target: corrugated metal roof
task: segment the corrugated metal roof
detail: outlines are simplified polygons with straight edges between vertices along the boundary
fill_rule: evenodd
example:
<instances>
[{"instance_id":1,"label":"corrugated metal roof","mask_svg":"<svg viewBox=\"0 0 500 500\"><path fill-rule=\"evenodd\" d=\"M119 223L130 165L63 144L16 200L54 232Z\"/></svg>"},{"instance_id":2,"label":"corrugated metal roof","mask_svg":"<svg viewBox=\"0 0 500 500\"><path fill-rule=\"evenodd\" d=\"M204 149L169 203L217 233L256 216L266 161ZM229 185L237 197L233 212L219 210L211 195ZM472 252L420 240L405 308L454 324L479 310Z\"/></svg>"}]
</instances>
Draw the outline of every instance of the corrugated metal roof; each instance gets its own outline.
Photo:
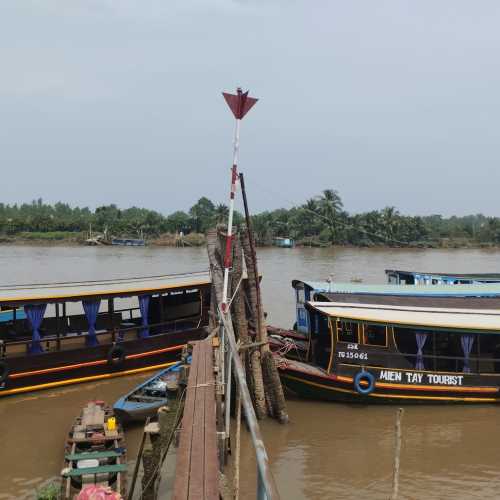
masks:
<instances>
[{"instance_id":1,"label":"corrugated metal roof","mask_svg":"<svg viewBox=\"0 0 500 500\"><path fill-rule=\"evenodd\" d=\"M448 309L440 308L426 308L368 305L330 302L309 302L309 306L331 317L379 323L398 325L404 325L425 328L440 328L470 330L483 330L491 332L500 333L500 312L495 310Z\"/></svg>"},{"instance_id":2,"label":"corrugated metal roof","mask_svg":"<svg viewBox=\"0 0 500 500\"><path fill-rule=\"evenodd\" d=\"M359 283L345 283L304 281L304 283L312 288L317 292L332 293L361 294L399 295L412 296L475 297L500 297L500 283L461 285L406 285L384 284L379 285Z\"/></svg>"},{"instance_id":3,"label":"corrugated metal roof","mask_svg":"<svg viewBox=\"0 0 500 500\"><path fill-rule=\"evenodd\" d=\"M36 284L10 285L0 286L0 303L24 302L69 299L77 300L81 298L96 296L121 296L159 292L163 290L200 286L210 284L210 276L208 271L171 275L127 278L120 278L112 280L95 281Z\"/></svg>"},{"instance_id":4,"label":"corrugated metal roof","mask_svg":"<svg viewBox=\"0 0 500 500\"><path fill-rule=\"evenodd\" d=\"M500 273L475 273L469 274L465 273L453 273L431 272L427 272L400 270L386 269L385 272L386 274L393 273L400 273L413 275L430 276L447 278L466 279L475 279L479 280L483 279L500 280Z\"/></svg>"}]
</instances>

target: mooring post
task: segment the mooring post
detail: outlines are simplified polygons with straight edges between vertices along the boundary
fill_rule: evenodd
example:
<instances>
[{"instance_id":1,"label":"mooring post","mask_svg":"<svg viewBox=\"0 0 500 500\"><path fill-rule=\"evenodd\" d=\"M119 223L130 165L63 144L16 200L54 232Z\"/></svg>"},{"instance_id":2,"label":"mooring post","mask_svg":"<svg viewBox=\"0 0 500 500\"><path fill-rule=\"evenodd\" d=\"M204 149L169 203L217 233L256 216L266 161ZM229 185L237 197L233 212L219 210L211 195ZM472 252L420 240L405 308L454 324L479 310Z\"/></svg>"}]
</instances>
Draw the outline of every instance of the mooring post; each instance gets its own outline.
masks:
<instances>
[{"instance_id":1,"label":"mooring post","mask_svg":"<svg viewBox=\"0 0 500 500\"><path fill-rule=\"evenodd\" d=\"M152 422L145 425L144 433L150 438L147 439L142 458L143 464L142 493L142 500L155 500L156 479L158 475L161 456L161 447L160 430L158 422Z\"/></svg>"},{"instance_id":2,"label":"mooring post","mask_svg":"<svg viewBox=\"0 0 500 500\"><path fill-rule=\"evenodd\" d=\"M397 500L399 488L399 481L400 461L401 443L402 437L401 426L401 422L404 411L402 408L398 408L396 413L395 436L395 451L393 473L393 480L391 500Z\"/></svg>"},{"instance_id":3,"label":"mooring post","mask_svg":"<svg viewBox=\"0 0 500 500\"><path fill-rule=\"evenodd\" d=\"M171 431L173 425L174 425L172 417L175 418L175 414L172 415L171 408L167 406L163 406L158 409L157 413L159 426L160 444L162 451L166 449L168 445L169 438Z\"/></svg>"}]
</instances>

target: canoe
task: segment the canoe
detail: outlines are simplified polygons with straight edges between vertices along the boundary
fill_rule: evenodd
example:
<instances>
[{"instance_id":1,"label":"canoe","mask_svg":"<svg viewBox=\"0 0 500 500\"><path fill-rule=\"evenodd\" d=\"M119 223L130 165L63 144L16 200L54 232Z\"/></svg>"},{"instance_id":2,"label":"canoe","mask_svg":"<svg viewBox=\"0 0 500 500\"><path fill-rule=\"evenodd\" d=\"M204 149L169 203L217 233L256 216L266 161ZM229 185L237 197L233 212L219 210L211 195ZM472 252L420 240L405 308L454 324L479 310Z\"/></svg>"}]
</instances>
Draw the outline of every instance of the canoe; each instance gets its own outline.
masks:
<instances>
[{"instance_id":1,"label":"canoe","mask_svg":"<svg viewBox=\"0 0 500 500\"><path fill-rule=\"evenodd\" d=\"M157 373L153 376L116 401L113 407L115 413L121 422L139 421L143 421L148 417L154 416L160 407L167 405L169 396L176 397L176 393L178 386L178 378L182 363L183 362L179 362Z\"/></svg>"},{"instance_id":2,"label":"canoe","mask_svg":"<svg viewBox=\"0 0 500 500\"><path fill-rule=\"evenodd\" d=\"M81 413L75 420L68 434L65 449L62 473L61 494L61 499L83 498L87 490L99 487L125 496L127 467L125 442L123 430L120 424L116 419L112 409L102 401L91 401L83 409Z\"/></svg>"}]
</instances>

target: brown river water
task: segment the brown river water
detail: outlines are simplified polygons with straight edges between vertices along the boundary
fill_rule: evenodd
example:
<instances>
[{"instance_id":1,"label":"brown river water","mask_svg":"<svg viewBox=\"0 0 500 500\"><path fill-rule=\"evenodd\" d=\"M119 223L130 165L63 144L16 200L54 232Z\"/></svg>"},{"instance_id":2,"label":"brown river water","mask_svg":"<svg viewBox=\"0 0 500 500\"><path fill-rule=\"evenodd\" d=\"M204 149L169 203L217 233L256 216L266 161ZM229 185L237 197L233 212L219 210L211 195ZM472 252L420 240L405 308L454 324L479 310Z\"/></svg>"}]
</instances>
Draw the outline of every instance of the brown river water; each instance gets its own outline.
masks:
<instances>
[{"instance_id":1,"label":"brown river water","mask_svg":"<svg viewBox=\"0 0 500 500\"><path fill-rule=\"evenodd\" d=\"M262 428L273 471L283 499L387 499L391 494L395 407L336 404L289 399L290 424L282 426L272 421L263 421ZM500 408L493 406L407 406L404 415L401 460L400 499L487 499L500 497ZM0 500L34 498L36 488L58 476L61 466L65 435L74 417L88 400L98 398L112 402L149 375L120 378L0 399ZM470 250L314 249L259 249L265 307L269 314L268 321L277 326L290 327L294 320L294 299L290 283L293 278L324 279L333 274L335 280L345 282L357 277L367 283L385 282L384 268L456 272L500 272L500 251ZM98 279L171 273L207 269L205 249L81 247L30 247L0 246L1 279L4 284ZM241 474L242 499L255 498L255 459L247 436L244 432ZM127 442L131 469L142 431L140 427L127 429ZM165 482L175 473L171 466Z\"/></svg>"}]
</instances>

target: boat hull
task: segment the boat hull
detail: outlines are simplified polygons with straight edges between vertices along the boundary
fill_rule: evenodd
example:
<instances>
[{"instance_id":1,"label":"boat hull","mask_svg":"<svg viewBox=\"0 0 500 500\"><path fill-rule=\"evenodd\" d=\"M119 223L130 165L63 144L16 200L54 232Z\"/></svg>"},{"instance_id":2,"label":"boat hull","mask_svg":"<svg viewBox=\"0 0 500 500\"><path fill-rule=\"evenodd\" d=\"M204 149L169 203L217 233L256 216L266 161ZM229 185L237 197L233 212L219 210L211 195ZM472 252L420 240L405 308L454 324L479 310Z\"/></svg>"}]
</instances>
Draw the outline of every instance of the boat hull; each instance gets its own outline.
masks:
<instances>
[{"instance_id":1,"label":"boat hull","mask_svg":"<svg viewBox=\"0 0 500 500\"><path fill-rule=\"evenodd\" d=\"M34 355L28 355L1 359L8 373L7 377L0 385L0 397L62 386L72 384L99 380L165 368L179 360L183 348L187 342L200 339L206 337L206 331L203 327L184 331L153 335L147 338L131 340L115 344L123 349L123 359L116 361L109 360L113 344L108 344L61 351L46 352Z\"/></svg>"},{"instance_id":2,"label":"boat hull","mask_svg":"<svg viewBox=\"0 0 500 500\"><path fill-rule=\"evenodd\" d=\"M416 403L431 404L448 404L452 403L467 404L483 404L500 402L498 377L490 377L486 380L474 375L456 374L445 375L413 370L394 370L382 368L372 368L366 369L374 378L374 390L370 394L364 395L357 391L355 385L355 375L360 372L361 367L353 366L349 369L344 369L342 374L335 373L329 374L325 371L309 364L287 359L277 356L277 365L283 385L295 394L301 397L318 400L368 404L412 404ZM400 372L402 379L420 380L420 383L394 383L386 381L387 376L397 379ZM456 383L461 385L429 384L428 380L443 380Z\"/></svg>"},{"instance_id":3,"label":"boat hull","mask_svg":"<svg viewBox=\"0 0 500 500\"><path fill-rule=\"evenodd\" d=\"M144 405L131 405L126 403L122 404L120 399L114 406L114 411L120 421L125 423L134 422L144 422L148 417L152 417L156 415L158 411L158 409L167 404L168 400L166 397L163 401L159 401L152 404Z\"/></svg>"}]
</instances>

